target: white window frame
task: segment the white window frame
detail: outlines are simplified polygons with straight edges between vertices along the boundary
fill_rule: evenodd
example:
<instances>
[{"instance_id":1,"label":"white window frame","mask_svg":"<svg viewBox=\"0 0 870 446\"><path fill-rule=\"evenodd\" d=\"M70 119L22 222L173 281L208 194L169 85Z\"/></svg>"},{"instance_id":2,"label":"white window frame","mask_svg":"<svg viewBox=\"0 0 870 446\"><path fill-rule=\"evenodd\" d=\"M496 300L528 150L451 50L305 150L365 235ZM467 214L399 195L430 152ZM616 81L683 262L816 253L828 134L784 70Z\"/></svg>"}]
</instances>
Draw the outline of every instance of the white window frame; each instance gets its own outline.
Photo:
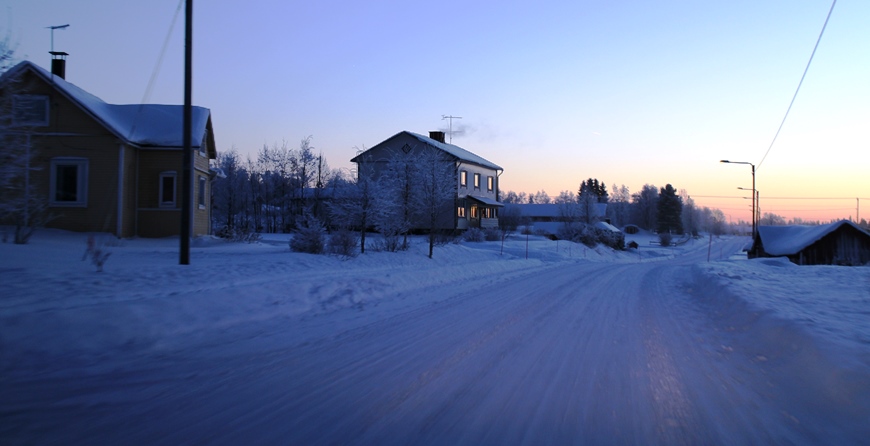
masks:
<instances>
[{"instance_id":1,"label":"white window frame","mask_svg":"<svg viewBox=\"0 0 870 446\"><path fill-rule=\"evenodd\" d=\"M199 175L198 178L198 188L197 201L199 209L206 209L205 200L207 181L206 177Z\"/></svg>"},{"instance_id":2,"label":"white window frame","mask_svg":"<svg viewBox=\"0 0 870 446\"><path fill-rule=\"evenodd\" d=\"M14 127L24 127L49 126L49 97L45 95L13 95L13 109L12 118ZM43 109L44 113L40 120L19 120L19 107L22 102L40 102L44 104Z\"/></svg>"},{"instance_id":3,"label":"white window frame","mask_svg":"<svg viewBox=\"0 0 870 446\"><path fill-rule=\"evenodd\" d=\"M177 173L176 171L166 171L159 174L158 203L159 207L174 208L177 206L177 192L178 188ZM172 191L172 201L164 201L164 178L173 178Z\"/></svg>"},{"instance_id":4,"label":"white window frame","mask_svg":"<svg viewBox=\"0 0 870 446\"><path fill-rule=\"evenodd\" d=\"M50 174L49 205L57 207L87 207L88 185L88 158L66 157L51 158L50 165ZM76 191L76 200L73 201L57 199L57 168L63 166L77 166Z\"/></svg>"},{"instance_id":5,"label":"white window frame","mask_svg":"<svg viewBox=\"0 0 870 446\"><path fill-rule=\"evenodd\" d=\"M460 187L467 188L467 171L461 169L460 174Z\"/></svg>"}]
</instances>

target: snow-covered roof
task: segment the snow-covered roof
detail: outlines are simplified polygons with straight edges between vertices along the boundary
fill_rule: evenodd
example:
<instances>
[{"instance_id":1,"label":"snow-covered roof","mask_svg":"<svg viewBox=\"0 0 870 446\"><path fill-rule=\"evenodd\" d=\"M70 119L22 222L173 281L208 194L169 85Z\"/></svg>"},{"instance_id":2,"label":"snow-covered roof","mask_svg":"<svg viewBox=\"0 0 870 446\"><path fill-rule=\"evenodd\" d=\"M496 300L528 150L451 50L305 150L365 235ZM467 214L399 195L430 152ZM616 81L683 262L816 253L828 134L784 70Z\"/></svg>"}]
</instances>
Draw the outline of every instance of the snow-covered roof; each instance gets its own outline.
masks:
<instances>
[{"instance_id":1,"label":"snow-covered roof","mask_svg":"<svg viewBox=\"0 0 870 446\"><path fill-rule=\"evenodd\" d=\"M29 61L23 61L8 71L3 77L14 76L26 69L31 70L70 99L107 128L119 137L130 143L141 146L172 147L183 147L183 105L138 104L122 105L109 104L92 94ZM191 147L197 148L201 145L209 125L210 109L193 106L192 113Z\"/></svg>"},{"instance_id":2,"label":"snow-covered roof","mask_svg":"<svg viewBox=\"0 0 870 446\"><path fill-rule=\"evenodd\" d=\"M612 232L616 233L621 232L619 229L612 225L608 223L603 221L600 221L595 224L595 227Z\"/></svg>"},{"instance_id":3,"label":"snow-covered roof","mask_svg":"<svg viewBox=\"0 0 870 446\"><path fill-rule=\"evenodd\" d=\"M550 217L554 218L564 216L563 207L566 206L580 206L576 203L564 204L557 204L553 203L545 204L516 204L510 204L516 206L520 209L522 215L530 217ZM604 217L606 214L607 203L596 203L597 217Z\"/></svg>"},{"instance_id":4,"label":"snow-covered roof","mask_svg":"<svg viewBox=\"0 0 870 446\"><path fill-rule=\"evenodd\" d=\"M410 135L424 143L433 146L454 156L463 161L470 162L485 167L496 170L504 170L503 168L471 152L453 144L443 143L434 139L413 132L405 131L408 135Z\"/></svg>"},{"instance_id":5,"label":"snow-covered roof","mask_svg":"<svg viewBox=\"0 0 870 446\"><path fill-rule=\"evenodd\" d=\"M841 221L825 225L810 226L802 225L776 226L759 226L757 230L764 247L764 251L770 255L779 256L796 254L844 225L848 225L870 236L867 232L852 222L847 220Z\"/></svg>"},{"instance_id":6,"label":"snow-covered roof","mask_svg":"<svg viewBox=\"0 0 870 446\"><path fill-rule=\"evenodd\" d=\"M467 195L466 197L477 201L485 205L501 207L505 205L499 202L494 199L486 197L480 197L471 195Z\"/></svg>"}]
</instances>

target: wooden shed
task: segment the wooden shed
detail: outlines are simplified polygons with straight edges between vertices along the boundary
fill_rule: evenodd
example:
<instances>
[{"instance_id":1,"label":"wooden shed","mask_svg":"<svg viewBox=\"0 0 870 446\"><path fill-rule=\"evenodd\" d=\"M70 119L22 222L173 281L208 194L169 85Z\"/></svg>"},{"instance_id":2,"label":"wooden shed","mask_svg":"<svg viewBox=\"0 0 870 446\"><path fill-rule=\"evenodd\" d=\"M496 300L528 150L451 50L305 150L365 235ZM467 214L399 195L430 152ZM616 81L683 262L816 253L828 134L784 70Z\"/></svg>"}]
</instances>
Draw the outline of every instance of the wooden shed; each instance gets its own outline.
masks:
<instances>
[{"instance_id":1,"label":"wooden shed","mask_svg":"<svg viewBox=\"0 0 870 446\"><path fill-rule=\"evenodd\" d=\"M848 220L841 221L825 225L813 226L794 225L786 226L760 226L749 254L749 258L760 257L788 257L790 261L799 265L845 265L856 266L870 263L870 233Z\"/></svg>"}]
</instances>

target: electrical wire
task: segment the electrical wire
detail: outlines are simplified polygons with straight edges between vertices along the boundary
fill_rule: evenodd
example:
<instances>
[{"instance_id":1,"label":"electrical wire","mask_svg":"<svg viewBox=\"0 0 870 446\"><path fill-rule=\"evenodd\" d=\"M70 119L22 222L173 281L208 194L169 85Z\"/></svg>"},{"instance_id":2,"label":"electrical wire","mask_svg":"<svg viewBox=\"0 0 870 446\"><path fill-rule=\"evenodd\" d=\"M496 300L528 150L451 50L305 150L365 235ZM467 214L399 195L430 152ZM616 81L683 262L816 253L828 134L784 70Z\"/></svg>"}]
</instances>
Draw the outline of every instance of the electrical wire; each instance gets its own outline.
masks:
<instances>
[{"instance_id":1,"label":"electrical wire","mask_svg":"<svg viewBox=\"0 0 870 446\"><path fill-rule=\"evenodd\" d=\"M159 73L173 32L185 1L186 0L179 0L179 2L167 33L157 60L153 69L142 100L139 105L138 109L129 133L128 137L132 138L135 133L137 122L143 107L148 101L151 95L157 77Z\"/></svg>"},{"instance_id":2,"label":"electrical wire","mask_svg":"<svg viewBox=\"0 0 870 446\"><path fill-rule=\"evenodd\" d=\"M837 0L833 0L832 4L822 28L815 45L805 69L795 92L788 107L784 117L778 128L770 145L761 160L755 168L756 173L761 166L771 150L782 128L793 105L806 75L813 59L815 53L818 47Z\"/></svg>"}]
</instances>

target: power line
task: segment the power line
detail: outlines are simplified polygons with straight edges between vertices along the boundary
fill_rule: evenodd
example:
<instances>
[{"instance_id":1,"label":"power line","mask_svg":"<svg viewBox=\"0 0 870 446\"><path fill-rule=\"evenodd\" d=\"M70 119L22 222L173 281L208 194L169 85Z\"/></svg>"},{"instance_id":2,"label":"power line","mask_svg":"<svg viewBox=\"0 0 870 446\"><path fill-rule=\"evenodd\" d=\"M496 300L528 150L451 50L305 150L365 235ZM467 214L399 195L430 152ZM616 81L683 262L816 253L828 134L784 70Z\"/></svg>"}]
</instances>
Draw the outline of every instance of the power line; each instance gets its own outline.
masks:
<instances>
[{"instance_id":1,"label":"power line","mask_svg":"<svg viewBox=\"0 0 870 446\"><path fill-rule=\"evenodd\" d=\"M769 147L765 153L762 159L757 165L756 170L760 168L773 146L785 122L803 82L814 56L836 3L836 0L833 0L832 4L822 28L815 45L805 69L795 92L788 107L784 117Z\"/></svg>"}]
</instances>

